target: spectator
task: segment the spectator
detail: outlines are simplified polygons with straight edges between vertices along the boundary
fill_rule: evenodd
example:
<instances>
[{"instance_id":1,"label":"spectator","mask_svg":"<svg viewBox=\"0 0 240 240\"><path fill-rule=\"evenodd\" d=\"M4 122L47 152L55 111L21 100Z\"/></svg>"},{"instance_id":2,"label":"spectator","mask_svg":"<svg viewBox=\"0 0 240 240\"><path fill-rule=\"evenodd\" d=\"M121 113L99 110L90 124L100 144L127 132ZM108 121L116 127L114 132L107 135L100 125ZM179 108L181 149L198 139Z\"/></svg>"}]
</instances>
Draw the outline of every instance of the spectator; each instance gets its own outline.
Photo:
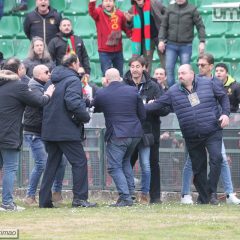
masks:
<instances>
[{"instance_id":1,"label":"spectator","mask_svg":"<svg viewBox=\"0 0 240 240\"><path fill-rule=\"evenodd\" d=\"M28 9L28 5L26 4L28 4L28 0L22 0L19 2L21 3L16 6L12 8L12 11L13 13L21 11L26 11Z\"/></svg>"},{"instance_id":2,"label":"spectator","mask_svg":"<svg viewBox=\"0 0 240 240\"><path fill-rule=\"evenodd\" d=\"M0 209L1 211L10 210L15 211L25 209L16 205L13 200L14 180L18 167L18 163L20 155L20 150L22 141L21 137L22 133L21 123L22 123L23 114L26 104L35 107L41 107L49 102L51 96L54 90L54 86L50 86L45 93L36 95L33 91L29 91L28 86L20 81L17 73L21 64L20 60L15 58L11 58L6 60L3 68L0 72L0 113L1 111L0 122L1 127L0 136L0 164L3 168L2 203Z\"/></svg>"},{"instance_id":3,"label":"spectator","mask_svg":"<svg viewBox=\"0 0 240 240\"><path fill-rule=\"evenodd\" d=\"M233 186L232 182L230 169L227 158L224 142L222 142L222 147L221 151L223 159L222 163L221 164L221 173L220 177L222 181L226 195L227 203L232 204L240 204L240 199L237 198L233 192ZM190 191L190 186L192 178L192 165L191 160L187 154L187 159L185 163L183 171L182 188L182 194L181 203L186 204L191 204L193 203L191 198ZM203 76L209 77L213 81L219 81L219 79L218 79L212 75L212 71L214 67L214 58L211 54L207 53L203 53L205 54L200 55L198 59L198 66L200 75Z\"/></svg>"},{"instance_id":4,"label":"spectator","mask_svg":"<svg viewBox=\"0 0 240 240\"><path fill-rule=\"evenodd\" d=\"M159 157L159 149L160 127L160 122L159 115L148 113L146 121L143 125L144 132L153 135L153 142L147 146L146 143L144 147L143 139L138 145L133 154L131 161L132 166L134 166L137 160L137 156L139 153L139 158L142 171L142 193L141 197L140 202L145 203L148 201L147 194L150 193L150 203L160 203L160 180ZM123 80L128 85L136 87L144 103L146 103L151 100L158 98L163 94L163 90L159 88L158 84L154 82L148 73L144 70L146 65L144 57L137 56L130 59L129 64L130 69L125 75Z\"/></svg>"},{"instance_id":5,"label":"spectator","mask_svg":"<svg viewBox=\"0 0 240 240\"><path fill-rule=\"evenodd\" d=\"M151 68L153 55L156 47L158 54L159 58L162 67L165 67L165 57L164 53L160 52L157 47L158 45L158 35L159 29L163 16L165 12L165 8L162 4L162 1L158 0L131 0L132 7L129 11L125 13L125 15L128 21L129 25L132 30L132 50L133 55L143 55L147 59L148 65L148 72L151 73Z\"/></svg>"},{"instance_id":6,"label":"spectator","mask_svg":"<svg viewBox=\"0 0 240 240\"><path fill-rule=\"evenodd\" d=\"M38 184L41 176L46 164L47 158L47 154L44 143L41 138L41 134L42 120L43 109L38 107L38 108L27 106L25 110L24 117L24 138L26 142L31 149L34 158L35 164L30 177L29 184L26 197L24 200L25 203L29 205L36 203L36 199L35 197ZM32 91L37 95L41 95L44 91L44 87L46 83L50 77L50 72L47 66L43 65L36 65L33 70L33 77L28 84ZM62 183L62 175L64 175L65 165L61 163L58 168L54 184L54 190L58 181ZM53 196L58 192L54 191Z\"/></svg>"},{"instance_id":7,"label":"spectator","mask_svg":"<svg viewBox=\"0 0 240 240\"><path fill-rule=\"evenodd\" d=\"M161 110L162 107L171 106L176 114L179 121L180 128L185 139L186 144L192 163L192 167L194 175L194 184L199 194L197 203L205 204L209 203L215 205L219 203L216 196L218 182L221 171L222 156L221 152L222 146L222 128L228 125L229 121L230 107L229 101L227 96L220 81L213 81L208 78L194 75L190 65L186 64L179 67L178 74L179 83L172 86L166 93L153 103L146 106L148 111ZM208 151L210 160L209 162L210 166L209 179L207 182L207 155L206 148ZM219 107L219 103L222 109L220 113Z\"/></svg>"},{"instance_id":8,"label":"spectator","mask_svg":"<svg viewBox=\"0 0 240 240\"><path fill-rule=\"evenodd\" d=\"M131 33L131 32L126 26L126 19L124 15L120 10L115 8L115 0L102 0L102 4L96 8L96 0L89 0L89 13L94 20L96 25L98 42L98 49L101 68L103 76L105 75L105 71L110 68L113 67L119 70L121 76L123 76L123 66L124 62L122 48L122 31L124 31L129 38Z\"/></svg>"},{"instance_id":9,"label":"spectator","mask_svg":"<svg viewBox=\"0 0 240 240\"><path fill-rule=\"evenodd\" d=\"M235 79L230 76L228 72L228 68L226 64L222 63L218 63L215 67L215 76L223 82L225 90L229 98L230 102L230 106L231 112L235 113L239 110L240 96L240 85Z\"/></svg>"},{"instance_id":10,"label":"spectator","mask_svg":"<svg viewBox=\"0 0 240 240\"><path fill-rule=\"evenodd\" d=\"M95 112L103 112L106 122L106 132L105 136L106 146L106 154L107 158L108 172L113 179L119 194L119 198L116 203L111 206L117 207L132 206L133 202L131 195L134 194L134 182L132 169L130 163L131 156L142 135L141 121L145 120L145 110L141 98L139 97L137 89L125 85L120 82L121 80L119 72L117 69L112 68L112 69L107 70L105 75L108 86L97 91L94 100Z\"/></svg>"},{"instance_id":11,"label":"spectator","mask_svg":"<svg viewBox=\"0 0 240 240\"><path fill-rule=\"evenodd\" d=\"M23 27L24 27L24 31L28 39L32 40L33 37L37 36L43 38L45 43L48 44L52 38L54 38L59 30L60 20L61 22L61 17L60 13L56 12L58 11L50 6L49 5L49 0L36 0L36 9L33 11L27 14L24 20Z\"/></svg>"},{"instance_id":12,"label":"spectator","mask_svg":"<svg viewBox=\"0 0 240 240\"><path fill-rule=\"evenodd\" d=\"M49 53L46 45L41 37L33 37L29 49L28 56L23 62L26 68L26 72L29 77L32 78L33 76L33 71L34 67L40 64L42 64L46 65L49 69L51 71L55 66L54 62L53 62Z\"/></svg>"},{"instance_id":13,"label":"spectator","mask_svg":"<svg viewBox=\"0 0 240 240\"><path fill-rule=\"evenodd\" d=\"M154 73L153 78L157 79L158 84L161 86L164 91L164 92L168 90L167 81L166 72L164 68L156 68L154 71Z\"/></svg>"},{"instance_id":14,"label":"spectator","mask_svg":"<svg viewBox=\"0 0 240 240\"><path fill-rule=\"evenodd\" d=\"M60 31L55 38L53 38L50 42L48 46L48 48L54 62L55 60L56 64L56 65L60 65L63 56L68 53L74 53L78 56L80 64L80 70L79 70L82 74L86 74L86 78L87 76L89 79L90 69L89 58L83 40L78 36L74 35L74 33L72 29L72 24L70 19L66 18L65 18L61 20L59 30L60 28Z\"/></svg>"},{"instance_id":15,"label":"spectator","mask_svg":"<svg viewBox=\"0 0 240 240\"><path fill-rule=\"evenodd\" d=\"M176 0L176 4L170 4L166 11L166 15L163 20L159 32L159 50L163 53L166 49L166 69L168 86L170 87L174 84L175 80L174 72L176 63L178 56L180 59L180 64L186 64L190 63L192 52L192 43L194 36L194 26L196 26L200 42L199 47L199 53L203 53L205 45L205 28L201 17L196 7L190 4L189 4L187 0Z\"/></svg>"},{"instance_id":16,"label":"spectator","mask_svg":"<svg viewBox=\"0 0 240 240\"><path fill-rule=\"evenodd\" d=\"M64 56L62 63L62 65L56 67L52 73L51 80L48 82L55 84L56 91L48 105L43 109L42 138L46 143L46 147L48 154L47 162L39 194L39 206L42 208L52 208L51 189L56 173L58 167L62 159L63 153L72 166L73 186L73 196L72 207L95 207L96 203L91 203L87 201L88 197L88 176L87 161L85 153L83 149L82 142L84 138L84 124L90 120L90 116L86 110L86 106L82 96L82 88L79 73L78 75L79 61L76 55L69 54Z\"/></svg>"}]
</instances>

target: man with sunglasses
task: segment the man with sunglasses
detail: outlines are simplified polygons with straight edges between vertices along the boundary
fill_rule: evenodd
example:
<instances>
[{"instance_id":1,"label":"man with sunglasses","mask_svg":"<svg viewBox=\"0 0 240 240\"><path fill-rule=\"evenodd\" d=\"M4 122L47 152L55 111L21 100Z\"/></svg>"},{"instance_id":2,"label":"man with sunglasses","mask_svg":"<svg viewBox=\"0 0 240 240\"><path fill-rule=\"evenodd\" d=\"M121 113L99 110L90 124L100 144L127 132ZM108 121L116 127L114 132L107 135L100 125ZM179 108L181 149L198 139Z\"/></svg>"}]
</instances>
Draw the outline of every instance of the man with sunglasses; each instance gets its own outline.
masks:
<instances>
[{"instance_id":1,"label":"man with sunglasses","mask_svg":"<svg viewBox=\"0 0 240 240\"><path fill-rule=\"evenodd\" d=\"M31 205L36 203L36 198L35 198L37 187L46 164L47 158L47 154L44 143L42 140L41 135L43 108L39 107L38 108L34 107L27 106L25 110L24 117L24 139L27 144L31 149L35 164L33 169L29 180L29 184L26 197L24 200L25 204ZM43 93L46 82L50 79L50 73L49 68L45 65L36 65L33 70L33 78L29 81L28 85L35 94L38 95ZM57 174L55 179L57 185L57 182L62 182L62 173L65 169L65 164L60 164L57 170Z\"/></svg>"},{"instance_id":2,"label":"man with sunglasses","mask_svg":"<svg viewBox=\"0 0 240 240\"><path fill-rule=\"evenodd\" d=\"M225 146L223 141L222 144L222 151L221 149L223 160L221 164L221 173L220 177L223 184L224 190L226 194L226 202L229 204L240 204L240 199L237 198L233 192L233 187L229 165L227 159L226 151ZM191 204L193 203L192 198L190 194L190 187L193 173L192 172L192 163L190 158L189 155L188 156L183 169L182 188L182 192L181 203L186 204ZM199 70L199 75L208 77L212 79L212 81L220 81L217 77L212 74L212 70L214 69L214 58L211 54L207 53L205 53L199 56L197 65Z\"/></svg>"}]
</instances>

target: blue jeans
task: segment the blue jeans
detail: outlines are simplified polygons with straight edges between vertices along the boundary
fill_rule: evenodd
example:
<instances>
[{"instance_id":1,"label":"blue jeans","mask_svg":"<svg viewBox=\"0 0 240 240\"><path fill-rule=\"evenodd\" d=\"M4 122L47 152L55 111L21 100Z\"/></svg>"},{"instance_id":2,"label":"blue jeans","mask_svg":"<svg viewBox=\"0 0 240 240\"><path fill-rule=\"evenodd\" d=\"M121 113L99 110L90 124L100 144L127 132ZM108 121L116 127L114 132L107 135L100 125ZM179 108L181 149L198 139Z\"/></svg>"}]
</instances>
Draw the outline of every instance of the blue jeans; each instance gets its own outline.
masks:
<instances>
[{"instance_id":1,"label":"blue jeans","mask_svg":"<svg viewBox=\"0 0 240 240\"><path fill-rule=\"evenodd\" d=\"M168 86L171 87L175 82L175 74L174 74L176 62L178 57L180 58L180 65L185 64L189 64L191 60L192 50L192 44L179 45L168 43L166 47L166 70Z\"/></svg>"},{"instance_id":2,"label":"blue jeans","mask_svg":"<svg viewBox=\"0 0 240 240\"><path fill-rule=\"evenodd\" d=\"M28 145L31 149L35 163L35 165L33 169L30 177L29 184L27 192L27 196L35 196L38 184L40 180L42 174L45 168L47 159L47 153L45 147L45 145L40 136L27 133L29 134L24 134L24 139ZM66 160L63 159L61 163L58 168L55 180L53 187L53 191L57 192L61 192L62 187L62 183L64 176L65 168L66 164Z\"/></svg>"},{"instance_id":3,"label":"blue jeans","mask_svg":"<svg viewBox=\"0 0 240 240\"><path fill-rule=\"evenodd\" d=\"M221 166L221 173L220 177L224 188L225 193L228 194L233 193L233 187L231 178L231 174L228 162L227 159L225 146L223 141L222 143L222 152L223 160ZM187 155L187 159L184 166L183 170L182 185L182 195L190 194L190 188L192 180L192 174L193 176L192 169L192 163L188 153Z\"/></svg>"},{"instance_id":4,"label":"blue jeans","mask_svg":"<svg viewBox=\"0 0 240 240\"><path fill-rule=\"evenodd\" d=\"M134 192L134 187L135 189L134 182L133 171L130 162L131 156L134 150L140 139L138 138L121 138L111 137L107 143L106 148L106 153L108 168L108 172L113 179L119 194L119 198L123 200L127 200L132 201L131 196Z\"/></svg>"},{"instance_id":5,"label":"blue jeans","mask_svg":"<svg viewBox=\"0 0 240 240\"><path fill-rule=\"evenodd\" d=\"M101 67L102 72L103 76L105 76L105 72L110 68L115 67L113 68L117 68L120 73L121 78L123 75L123 68L124 60L122 51L118 52L99 52L99 56Z\"/></svg>"},{"instance_id":6,"label":"blue jeans","mask_svg":"<svg viewBox=\"0 0 240 240\"><path fill-rule=\"evenodd\" d=\"M6 205L11 204L13 201L13 195L14 181L16 176L17 168L18 170L18 165L20 154L18 150L12 149L0 149L0 156L1 154L0 161L1 161L0 166L2 165L3 169L2 189L2 203Z\"/></svg>"},{"instance_id":7,"label":"blue jeans","mask_svg":"<svg viewBox=\"0 0 240 240\"><path fill-rule=\"evenodd\" d=\"M141 168L141 182L142 190L141 188L142 193L147 194L149 193L150 187L151 174L150 167L150 147L145 147L140 143L138 147L139 155L139 160Z\"/></svg>"}]
</instances>

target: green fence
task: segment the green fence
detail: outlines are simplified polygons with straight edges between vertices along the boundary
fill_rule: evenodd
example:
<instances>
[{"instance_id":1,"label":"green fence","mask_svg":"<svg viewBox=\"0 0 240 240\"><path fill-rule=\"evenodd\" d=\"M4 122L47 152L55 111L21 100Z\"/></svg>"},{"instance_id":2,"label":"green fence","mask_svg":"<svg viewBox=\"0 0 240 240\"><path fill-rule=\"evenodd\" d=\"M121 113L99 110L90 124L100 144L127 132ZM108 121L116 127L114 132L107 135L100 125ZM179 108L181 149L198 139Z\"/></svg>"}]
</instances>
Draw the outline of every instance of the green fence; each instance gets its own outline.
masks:
<instances>
[{"instance_id":1,"label":"green fence","mask_svg":"<svg viewBox=\"0 0 240 240\"><path fill-rule=\"evenodd\" d=\"M159 162L160 166L161 182L162 191L180 191L181 189L182 170L185 162L185 145L175 114L171 114L166 117L162 118L161 131L162 137L159 150L160 154ZM107 173L105 153L104 134L105 128L103 114L93 114L92 120L86 127L86 132L87 138L84 143L84 147L88 161L89 189L106 189L110 190L115 188L114 184L111 178ZM232 174L232 178L235 190L238 190L240 186L240 143L239 139L240 127L240 114L233 114L230 119L230 124L228 128L224 130L224 140ZM34 164L33 158L31 152L27 146L23 144L18 172L16 180L16 187L21 187L26 188L28 184L30 174ZM72 177L70 164L68 162L63 183L63 189L72 189ZM136 164L134 171L136 182L136 188L140 189L141 170L139 164ZM221 181L219 184L219 192L223 191ZM1 174L0 176L0 185L1 183ZM191 190L194 190L193 185Z\"/></svg>"}]
</instances>

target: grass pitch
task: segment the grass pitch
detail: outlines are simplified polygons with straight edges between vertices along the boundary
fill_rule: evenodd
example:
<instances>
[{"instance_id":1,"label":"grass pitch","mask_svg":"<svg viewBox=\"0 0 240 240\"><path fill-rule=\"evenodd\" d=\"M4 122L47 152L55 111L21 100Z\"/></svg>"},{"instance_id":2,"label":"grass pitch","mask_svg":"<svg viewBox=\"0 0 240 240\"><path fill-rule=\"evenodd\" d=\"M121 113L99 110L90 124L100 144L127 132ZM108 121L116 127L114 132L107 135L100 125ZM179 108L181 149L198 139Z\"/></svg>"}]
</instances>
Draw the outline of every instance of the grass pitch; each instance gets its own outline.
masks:
<instances>
[{"instance_id":1,"label":"grass pitch","mask_svg":"<svg viewBox=\"0 0 240 240\"><path fill-rule=\"evenodd\" d=\"M99 204L99 207L93 209L75 208L71 208L69 203L65 203L60 208L50 209L40 209L37 207L29 207L25 210L21 212L0 212L0 230L5 229L19 229L20 239L38 239L42 240L46 239L83 240L102 240L152 240L186 240L190 239L197 240L210 240L215 239L220 240L225 239L240 240L240 206L236 206L223 204L219 206L199 205L188 206L177 203L166 203L159 205L136 205L132 207L122 208L115 208L109 207L105 204Z\"/></svg>"}]
</instances>

